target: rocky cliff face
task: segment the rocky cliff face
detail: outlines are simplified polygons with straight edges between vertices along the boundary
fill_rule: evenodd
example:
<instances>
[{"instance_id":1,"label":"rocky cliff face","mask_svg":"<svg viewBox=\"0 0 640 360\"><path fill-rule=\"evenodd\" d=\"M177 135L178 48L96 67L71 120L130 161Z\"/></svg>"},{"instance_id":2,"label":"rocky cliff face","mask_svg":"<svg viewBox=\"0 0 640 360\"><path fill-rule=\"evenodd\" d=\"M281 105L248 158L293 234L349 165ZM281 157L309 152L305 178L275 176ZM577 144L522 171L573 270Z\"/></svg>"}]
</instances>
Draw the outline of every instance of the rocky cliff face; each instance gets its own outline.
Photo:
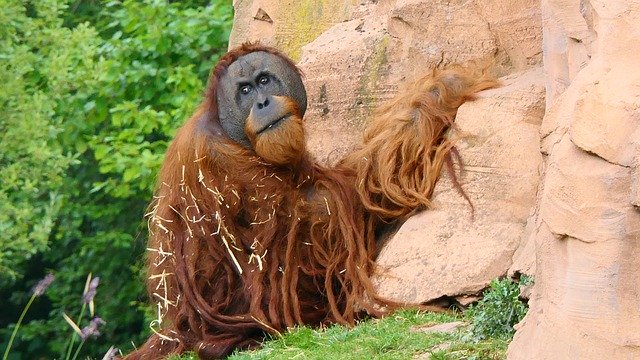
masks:
<instances>
[{"instance_id":1,"label":"rocky cliff face","mask_svg":"<svg viewBox=\"0 0 640 360\"><path fill-rule=\"evenodd\" d=\"M347 0L315 1L235 0L236 17L230 46L255 39L291 54L306 75L309 103L306 120L309 133L308 147L321 162L333 163L358 142L372 108L394 94L403 80L437 66L472 62L479 66L491 65L505 86L483 93L479 99L461 106L457 119L463 135L457 145L467 167L461 183L476 207L474 220L469 206L453 188L445 174L434 193L434 208L410 218L387 244L377 259L383 270L377 281L383 295L414 302L425 302L446 297L466 304L494 277L522 272L536 276L530 310L509 349L511 359L587 359L640 357L640 171L640 42L640 1L612 0L545 0L541 2L486 0Z\"/></svg>"},{"instance_id":2,"label":"rocky cliff face","mask_svg":"<svg viewBox=\"0 0 640 360\"><path fill-rule=\"evenodd\" d=\"M595 0L585 1L543 0L541 5L544 33L543 45L547 106L541 130L541 150L546 162L535 212L531 219L534 224L530 239L535 245L537 269L529 313L521 324L509 352L511 359L603 359L640 359L640 219L638 195L638 165L640 158L640 57L640 2Z\"/></svg>"}]
</instances>

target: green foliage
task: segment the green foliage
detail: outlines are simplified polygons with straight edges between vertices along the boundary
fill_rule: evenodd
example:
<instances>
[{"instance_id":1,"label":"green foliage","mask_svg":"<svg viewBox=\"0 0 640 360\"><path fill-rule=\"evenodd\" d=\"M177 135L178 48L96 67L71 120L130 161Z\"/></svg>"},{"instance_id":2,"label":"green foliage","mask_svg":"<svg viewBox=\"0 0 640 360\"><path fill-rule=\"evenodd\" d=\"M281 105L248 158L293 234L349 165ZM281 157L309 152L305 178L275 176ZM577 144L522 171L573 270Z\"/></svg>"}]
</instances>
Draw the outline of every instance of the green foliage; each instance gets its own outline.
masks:
<instances>
[{"instance_id":1,"label":"green foliage","mask_svg":"<svg viewBox=\"0 0 640 360\"><path fill-rule=\"evenodd\" d=\"M211 66L226 49L232 16L230 1L226 0L203 6L204 1L172 2L162 0L97 2L93 0L72 2L69 8L63 0L42 0L36 1L0 0L0 79L3 83L0 95L0 215L0 296L10 300L0 318L0 333L6 342L17 313L29 297L28 288L49 269L55 271L57 279L47 293L48 303L30 311L33 315L20 330L12 355L24 359L61 357L71 330L60 315L63 311L75 319L80 308L77 294L82 292L85 278L89 272L101 278L101 286L95 299L97 315L106 321L101 339L87 341L80 356L100 357L112 344L128 351L133 340L137 345L147 337L145 315L148 311L140 268L147 233L143 217L165 149L174 132L194 110L199 101ZM25 282L14 282L22 276Z\"/></svg>"},{"instance_id":2,"label":"green foliage","mask_svg":"<svg viewBox=\"0 0 640 360\"><path fill-rule=\"evenodd\" d=\"M81 26L72 30L61 27L61 22L58 16L64 9L63 4L49 0L36 2L27 10L23 2L2 0L0 6L0 77L0 168L0 250L0 285L9 283L21 277L20 265L38 252L45 251L49 245L48 240L61 206L61 189L67 169L74 157L66 153L58 138L63 131L65 115L74 116L72 109L63 114L59 111L60 105L74 100L75 92L84 85L92 66L92 60L85 57L96 52L95 31L87 26Z\"/></svg>"},{"instance_id":3,"label":"green foliage","mask_svg":"<svg viewBox=\"0 0 640 360\"><path fill-rule=\"evenodd\" d=\"M92 150L101 174L108 175L101 181L95 182L92 192L99 190L117 198L128 198L141 195L148 199L155 180L154 175L161 163L164 151L174 131L193 111L201 98L202 90L209 71L217 59L220 51L225 50L229 33L230 8L221 5L197 9L185 8L181 4L155 0L144 2L137 1L111 2L106 5L105 28L100 30L109 37L101 47L99 53L101 60L98 70L98 83L85 105L90 123L75 124L74 131L91 134L87 139L87 143L76 144L78 151L83 151L86 145Z\"/></svg>"},{"instance_id":4,"label":"green foliage","mask_svg":"<svg viewBox=\"0 0 640 360\"><path fill-rule=\"evenodd\" d=\"M510 340L515 332L513 326L522 320L528 309L525 303L519 299L520 294L519 283L515 282L510 279L494 279L490 284L490 288L484 293L484 297L478 303L467 311L467 317L472 321L472 333L473 337L479 340L490 338L494 338Z\"/></svg>"}]
</instances>

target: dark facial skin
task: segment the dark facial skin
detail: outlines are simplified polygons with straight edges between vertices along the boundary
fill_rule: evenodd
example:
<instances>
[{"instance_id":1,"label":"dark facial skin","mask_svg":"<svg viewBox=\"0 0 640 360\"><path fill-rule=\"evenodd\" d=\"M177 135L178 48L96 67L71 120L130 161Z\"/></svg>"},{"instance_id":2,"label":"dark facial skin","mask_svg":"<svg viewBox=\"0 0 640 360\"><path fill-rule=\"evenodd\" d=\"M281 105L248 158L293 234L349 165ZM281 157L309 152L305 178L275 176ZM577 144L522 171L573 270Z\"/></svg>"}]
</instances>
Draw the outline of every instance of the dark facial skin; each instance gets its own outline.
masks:
<instances>
[{"instance_id":1,"label":"dark facial skin","mask_svg":"<svg viewBox=\"0 0 640 360\"><path fill-rule=\"evenodd\" d=\"M260 129L256 132L268 131L282 122L287 120L290 111L280 105L273 96L291 97L298 105L301 117L306 109L307 101L305 88L297 71L289 66L284 60L277 56L269 53L260 51L248 54L239 58L229 66L226 73L221 77L217 97L219 117L221 126L229 137L243 146L251 147L251 143L245 132L245 124L250 115Z\"/></svg>"}]
</instances>

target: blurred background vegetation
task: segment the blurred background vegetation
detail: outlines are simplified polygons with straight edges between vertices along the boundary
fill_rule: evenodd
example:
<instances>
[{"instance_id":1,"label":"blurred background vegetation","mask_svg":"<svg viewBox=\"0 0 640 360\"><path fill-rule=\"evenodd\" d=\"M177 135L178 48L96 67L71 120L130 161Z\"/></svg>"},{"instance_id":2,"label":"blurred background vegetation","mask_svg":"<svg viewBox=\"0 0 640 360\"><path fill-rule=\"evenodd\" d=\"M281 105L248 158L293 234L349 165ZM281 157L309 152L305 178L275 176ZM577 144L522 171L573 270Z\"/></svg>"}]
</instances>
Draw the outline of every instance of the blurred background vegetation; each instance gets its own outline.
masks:
<instances>
[{"instance_id":1,"label":"blurred background vegetation","mask_svg":"<svg viewBox=\"0 0 640 360\"><path fill-rule=\"evenodd\" d=\"M31 287L48 272L53 272L57 279L29 311L11 351L10 359L42 359L61 358L72 330L62 318L63 311L75 319L78 315L85 280L89 272L101 279L95 300L96 314L106 321L99 338L85 343L80 357L101 357L112 344L126 352L148 336L148 322L154 311L147 306L142 268L146 238L145 208L151 198L156 174L171 136L199 103L209 70L226 48L232 20L231 0L194 1L138 0L133 1L65 0L0 0L0 296L3 302L0 314L0 348L4 349L20 311L31 295Z\"/></svg>"}]
</instances>

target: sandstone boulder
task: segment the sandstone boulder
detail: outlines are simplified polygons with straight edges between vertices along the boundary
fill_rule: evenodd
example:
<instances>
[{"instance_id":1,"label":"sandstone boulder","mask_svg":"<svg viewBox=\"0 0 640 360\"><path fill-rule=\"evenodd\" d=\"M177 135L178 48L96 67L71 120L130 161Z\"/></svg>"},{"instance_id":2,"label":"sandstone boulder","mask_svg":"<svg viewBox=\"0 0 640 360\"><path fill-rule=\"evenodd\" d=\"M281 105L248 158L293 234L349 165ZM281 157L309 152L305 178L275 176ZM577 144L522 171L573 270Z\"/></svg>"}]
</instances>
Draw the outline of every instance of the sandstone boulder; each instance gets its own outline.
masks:
<instances>
[{"instance_id":1,"label":"sandstone boulder","mask_svg":"<svg viewBox=\"0 0 640 360\"><path fill-rule=\"evenodd\" d=\"M308 149L322 161L332 162L340 158L350 149L359 143L360 138L353 134L360 134L364 128L366 118L382 98L390 97L395 91L395 87L384 87L381 80L389 74L390 66L386 56L389 44L389 38L380 22L370 21L365 22L358 19L337 24L302 49L302 59L298 65L306 75L305 82L309 103L305 119L308 132Z\"/></svg>"},{"instance_id":2,"label":"sandstone boulder","mask_svg":"<svg viewBox=\"0 0 640 360\"><path fill-rule=\"evenodd\" d=\"M539 128L544 112L544 87L541 67L502 79L503 87L483 93L479 99L465 104L459 110L456 121L464 137L458 142L458 148L465 163L465 172L462 178L462 186L474 205L475 211L472 219L471 207L454 188L446 176L437 184L434 196L434 207L409 219L387 243L377 259L382 271L377 280L379 291L385 296L409 302L428 302L444 296L455 297L464 302L463 296L478 294L491 279L504 275L512 265L514 254L527 240L525 228L535 202L543 156L539 152ZM533 272L533 258L528 258L521 267Z\"/></svg>"}]
</instances>

